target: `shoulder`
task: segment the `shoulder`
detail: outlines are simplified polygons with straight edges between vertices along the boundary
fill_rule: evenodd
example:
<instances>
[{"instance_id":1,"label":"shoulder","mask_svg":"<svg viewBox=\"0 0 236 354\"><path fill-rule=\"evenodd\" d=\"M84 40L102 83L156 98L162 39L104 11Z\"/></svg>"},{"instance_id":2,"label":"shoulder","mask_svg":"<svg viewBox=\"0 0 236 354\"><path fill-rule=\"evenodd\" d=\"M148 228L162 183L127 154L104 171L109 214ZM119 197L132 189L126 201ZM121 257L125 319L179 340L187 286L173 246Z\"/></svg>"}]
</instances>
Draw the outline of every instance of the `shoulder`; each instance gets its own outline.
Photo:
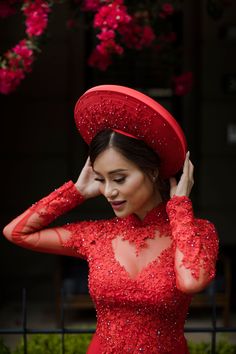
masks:
<instances>
[{"instance_id":1,"label":"shoulder","mask_svg":"<svg viewBox=\"0 0 236 354\"><path fill-rule=\"evenodd\" d=\"M68 247L74 249L79 256L84 258L88 258L94 245L97 245L102 243L104 239L108 237L114 229L114 225L115 219L109 220L95 220L77 222L64 225L63 227L70 232L70 236L68 240L63 244L64 247Z\"/></svg>"},{"instance_id":2,"label":"shoulder","mask_svg":"<svg viewBox=\"0 0 236 354\"><path fill-rule=\"evenodd\" d=\"M101 235L113 229L115 224L117 223L116 218L111 219L92 220L84 221L80 221L72 223L67 224L63 226L66 229L71 232L71 234L75 237L82 237L90 238L94 239L98 237L101 237Z\"/></svg>"}]
</instances>

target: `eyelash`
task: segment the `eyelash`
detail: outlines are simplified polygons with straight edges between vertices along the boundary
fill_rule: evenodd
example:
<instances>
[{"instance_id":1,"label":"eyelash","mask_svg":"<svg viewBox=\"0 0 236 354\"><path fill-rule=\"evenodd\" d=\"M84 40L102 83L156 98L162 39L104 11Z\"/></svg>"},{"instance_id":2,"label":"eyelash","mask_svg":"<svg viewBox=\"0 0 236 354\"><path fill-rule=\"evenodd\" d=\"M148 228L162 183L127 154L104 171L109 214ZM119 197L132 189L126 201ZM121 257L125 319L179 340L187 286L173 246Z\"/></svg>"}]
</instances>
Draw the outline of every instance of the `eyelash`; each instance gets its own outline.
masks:
<instances>
[{"instance_id":1,"label":"eyelash","mask_svg":"<svg viewBox=\"0 0 236 354\"><path fill-rule=\"evenodd\" d=\"M122 178L114 179L115 182L119 183L123 183L125 181L125 177L120 177Z\"/></svg>"},{"instance_id":2,"label":"eyelash","mask_svg":"<svg viewBox=\"0 0 236 354\"><path fill-rule=\"evenodd\" d=\"M118 179L114 179L115 182L118 183L123 183L125 181L125 177L122 177ZM98 181L102 183L103 181L104 183L104 179L95 178L95 181Z\"/></svg>"},{"instance_id":3,"label":"eyelash","mask_svg":"<svg viewBox=\"0 0 236 354\"><path fill-rule=\"evenodd\" d=\"M103 182L104 180L103 179L95 178L94 180L99 182Z\"/></svg>"}]
</instances>

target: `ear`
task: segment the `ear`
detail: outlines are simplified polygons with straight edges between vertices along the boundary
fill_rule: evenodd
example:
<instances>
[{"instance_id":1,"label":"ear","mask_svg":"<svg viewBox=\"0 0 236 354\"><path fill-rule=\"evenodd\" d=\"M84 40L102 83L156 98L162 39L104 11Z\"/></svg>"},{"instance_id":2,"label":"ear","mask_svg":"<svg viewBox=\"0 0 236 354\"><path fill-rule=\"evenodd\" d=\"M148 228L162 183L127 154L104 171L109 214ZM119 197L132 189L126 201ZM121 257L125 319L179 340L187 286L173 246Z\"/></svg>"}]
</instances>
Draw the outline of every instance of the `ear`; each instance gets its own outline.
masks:
<instances>
[{"instance_id":1,"label":"ear","mask_svg":"<svg viewBox=\"0 0 236 354\"><path fill-rule=\"evenodd\" d=\"M157 181L159 174L159 170L157 169L155 169L153 175L154 180Z\"/></svg>"}]
</instances>

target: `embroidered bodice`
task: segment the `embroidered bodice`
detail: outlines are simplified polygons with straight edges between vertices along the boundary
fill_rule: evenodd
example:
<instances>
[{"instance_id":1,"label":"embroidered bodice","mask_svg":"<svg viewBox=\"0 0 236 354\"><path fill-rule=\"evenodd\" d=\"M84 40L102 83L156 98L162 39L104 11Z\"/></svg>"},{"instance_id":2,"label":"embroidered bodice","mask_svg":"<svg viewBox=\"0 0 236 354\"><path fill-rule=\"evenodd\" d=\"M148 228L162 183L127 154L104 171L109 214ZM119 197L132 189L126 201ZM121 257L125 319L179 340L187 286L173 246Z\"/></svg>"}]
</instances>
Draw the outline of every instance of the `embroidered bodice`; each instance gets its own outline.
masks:
<instances>
[{"instance_id":1,"label":"embroidered bodice","mask_svg":"<svg viewBox=\"0 0 236 354\"><path fill-rule=\"evenodd\" d=\"M202 274L207 274L207 281L213 279L218 247L217 236L213 225L208 221L194 218L190 199L186 197L174 197L166 203L162 203L148 213L142 222L135 214L122 219L116 218L109 220L85 221L47 229L46 225L60 215L83 201L83 197L79 193L72 182L68 182L63 186L35 204L24 213L10 223L7 230L8 238L24 247L45 252L56 253L85 258L89 265L89 290L97 311L97 325L96 334L99 340L101 354L145 353L150 354L183 354L188 353L183 331L186 316L192 296L184 292L178 284L178 272L185 271L196 281L200 278ZM181 265L177 266L176 255L177 250L181 256Z\"/></svg>"}]
</instances>

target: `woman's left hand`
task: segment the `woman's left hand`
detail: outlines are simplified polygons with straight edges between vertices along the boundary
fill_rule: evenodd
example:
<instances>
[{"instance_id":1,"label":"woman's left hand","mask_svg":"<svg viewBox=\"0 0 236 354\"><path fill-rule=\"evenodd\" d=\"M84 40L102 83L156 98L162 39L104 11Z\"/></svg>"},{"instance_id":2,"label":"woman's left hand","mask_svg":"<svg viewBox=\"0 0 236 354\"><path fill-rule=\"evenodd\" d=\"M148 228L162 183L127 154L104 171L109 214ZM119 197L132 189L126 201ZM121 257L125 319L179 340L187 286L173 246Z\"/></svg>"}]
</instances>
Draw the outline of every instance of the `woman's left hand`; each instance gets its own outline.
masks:
<instances>
[{"instance_id":1,"label":"woman's left hand","mask_svg":"<svg viewBox=\"0 0 236 354\"><path fill-rule=\"evenodd\" d=\"M170 197L172 198L174 195L179 196L185 196L189 197L192 188L194 183L193 174L194 167L192 163L189 158L190 154L189 150L186 155L185 161L184 163L183 172L181 177L178 183L177 184L176 178L172 177L169 179L170 183Z\"/></svg>"}]
</instances>

